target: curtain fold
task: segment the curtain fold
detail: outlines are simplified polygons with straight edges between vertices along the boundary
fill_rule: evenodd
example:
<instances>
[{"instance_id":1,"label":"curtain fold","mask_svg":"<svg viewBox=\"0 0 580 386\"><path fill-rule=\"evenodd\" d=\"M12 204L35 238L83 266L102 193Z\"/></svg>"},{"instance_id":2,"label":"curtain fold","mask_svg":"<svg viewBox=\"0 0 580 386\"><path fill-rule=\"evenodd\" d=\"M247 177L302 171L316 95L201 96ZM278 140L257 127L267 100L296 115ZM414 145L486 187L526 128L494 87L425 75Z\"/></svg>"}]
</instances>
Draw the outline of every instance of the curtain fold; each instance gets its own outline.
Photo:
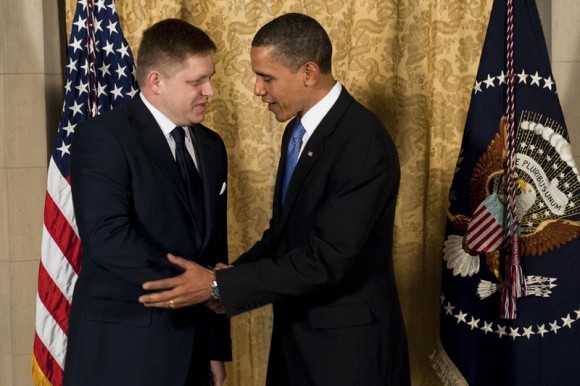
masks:
<instances>
[{"instance_id":1,"label":"curtain fold","mask_svg":"<svg viewBox=\"0 0 580 386\"><path fill-rule=\"evenodd\" d=\"M259 27L278 15L289 12L301 12L314 17L326 28L333 43L333 74L347 89L381 119L394 139L399 153L402 175L396 216L394 257L398 288L406 323L411 359L413 385L440 385L428 358L437 341L442 251L449 188L459 153L463 129L492 1L488 0L421 1L417 0L312 0L308 1L260 0L116 0L116 6L125 36L135 55L142 32L153 23L168 17L180 18L199 26L211 36L219 49L215 57L216 71L213 81L216 90L205 124L221 134L226 144L229 162L228 233L231 261L259 239L268 222L271 211L273 187L283 128L253 93L254 76L251 70L249 54L251 40ZM228 386L264 385L272 320L269 306L231 318L235 360L228 366ZM66 0L66 29L70 31L76 0Z\"/></svg>"}]
</instances>

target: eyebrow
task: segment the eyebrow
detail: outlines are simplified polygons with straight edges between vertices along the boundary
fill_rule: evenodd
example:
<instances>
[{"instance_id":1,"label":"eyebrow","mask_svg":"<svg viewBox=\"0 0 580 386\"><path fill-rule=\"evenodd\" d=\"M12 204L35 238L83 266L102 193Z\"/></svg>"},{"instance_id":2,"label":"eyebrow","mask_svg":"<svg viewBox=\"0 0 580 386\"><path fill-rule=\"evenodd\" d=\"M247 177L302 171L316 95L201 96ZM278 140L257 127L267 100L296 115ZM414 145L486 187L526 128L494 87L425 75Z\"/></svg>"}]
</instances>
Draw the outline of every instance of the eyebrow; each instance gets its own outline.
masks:
<instances>
[{"instance_id":1,"label":"eyebrow","mask_svg":"<svg viewBox=\"0 0 580 386\"><path fill-rule=\"evenodd\" d=\"M273 75L257 71L254 73L258 76L263 77L276 78Z\"/></svg>"}]
</instances>

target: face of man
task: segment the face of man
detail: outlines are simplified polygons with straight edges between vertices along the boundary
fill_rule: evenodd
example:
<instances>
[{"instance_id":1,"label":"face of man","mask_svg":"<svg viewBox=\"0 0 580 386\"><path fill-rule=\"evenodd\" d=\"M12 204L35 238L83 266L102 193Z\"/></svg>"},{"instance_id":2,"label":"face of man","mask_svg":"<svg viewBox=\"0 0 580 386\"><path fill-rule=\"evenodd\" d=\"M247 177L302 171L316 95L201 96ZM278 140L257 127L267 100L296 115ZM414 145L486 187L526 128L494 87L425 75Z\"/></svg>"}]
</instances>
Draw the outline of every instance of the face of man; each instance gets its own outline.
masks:
<instances>
[{"instance_id":1,"label":"face of man","mask_svg":"<svg viewBox=\"0 0 580 386\"><path fill-rule=\"evenodd\" d=\"M311 107L308 103L308 95L304 80L304 66L295 71L278 61L272 53L272 46L262 46L260 47L252 47L250 55L252 68L256 75L256 79L254 87L254 94L262 99L263 102L268 104L268 109L274 114L277 121L282 122L286 121L295 116L300 116Z\"/></svg>"},{"instance_id":2,"label":"face of man","mask_svg":"<svg viewBox=\"0 0 580 386\"><path fill-rule=\"evenodd\" d=\"M189 126L195 123L201 123L204 119L208 101L214 94L214 90L211 84L211 78L215 72L212 54L192 56L185 61L180 69L172 75L159 74L159 95L157 108L162 112L175 124L181 126Z\"/></svg>"}]
</instances>

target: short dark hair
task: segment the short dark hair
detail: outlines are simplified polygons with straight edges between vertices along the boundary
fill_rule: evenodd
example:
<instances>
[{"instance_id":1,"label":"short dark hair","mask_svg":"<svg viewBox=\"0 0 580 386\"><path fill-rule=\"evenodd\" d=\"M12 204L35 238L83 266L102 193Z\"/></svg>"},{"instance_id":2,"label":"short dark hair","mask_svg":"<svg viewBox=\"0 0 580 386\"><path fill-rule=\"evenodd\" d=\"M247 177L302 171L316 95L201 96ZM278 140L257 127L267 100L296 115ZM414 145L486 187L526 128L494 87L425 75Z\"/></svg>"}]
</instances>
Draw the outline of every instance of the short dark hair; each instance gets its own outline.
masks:
<instances>
[{"instance_id":1,"label":"short dark hair","mask_svg":"<svg viewBox=\"0 0 580 386\"><path fill-rule=\"evenodd\" d=\"M180 69L183 62L192 56L210 54L216 51L216 45L206 33L200 29L182 20L176 19L166 19L156 23L144 31L138 51L136 73L138 82L144 82L148 72L155 67L160 71L170 76Z\"/></svg>"},{"instance_id":2,"label":"short dark hair","mask_svg":"<svg viewBox=\"0 0 580 386\"><path fill-rule=\"evenodd\" d=\"M273 54L277 56L277 60L286 65L291 69L296 70L306 62L311 61L315 63L319 66L322 73L331 73L332 45L329 36L319 22L313 18L303 14L297 13L289 13L280 16L267 23L257 32L252 41L252 47L273 46Z\"/></svg>"}]
</instances>

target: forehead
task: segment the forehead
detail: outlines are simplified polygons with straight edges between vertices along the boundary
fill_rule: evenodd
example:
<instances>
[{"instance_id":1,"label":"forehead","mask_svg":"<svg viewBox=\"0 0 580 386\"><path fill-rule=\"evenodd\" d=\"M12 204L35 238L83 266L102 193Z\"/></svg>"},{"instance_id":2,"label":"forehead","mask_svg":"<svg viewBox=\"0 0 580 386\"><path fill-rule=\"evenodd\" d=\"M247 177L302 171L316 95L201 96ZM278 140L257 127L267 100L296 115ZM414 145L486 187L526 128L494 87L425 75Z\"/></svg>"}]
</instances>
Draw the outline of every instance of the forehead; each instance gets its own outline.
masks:
<instances>
[{"instance_id":1,"label":"forehead","mask_svg":"<svg viewBox=\"0 0 580 386\"><path fill-rule=\"evenodd\" d=\"M193 55L184 60L180 65L176 68L175 75L180 75L188 77L201 77L213 75L215 71L214 67L213 58L211 54L204 55Z\"/></svg>"},{"instance_id":2,"label":"forehead","mask_svg":"<svg viewBox=\"0 0 580 386\"><path fill-rule=\"evenodd\" d=\"M250 53L252 68L255 73L259 75L280 75L292 72L290 68L276 57L272 46L260 46L258 47L252 47Z\"/></svg>"}]
</instances>

